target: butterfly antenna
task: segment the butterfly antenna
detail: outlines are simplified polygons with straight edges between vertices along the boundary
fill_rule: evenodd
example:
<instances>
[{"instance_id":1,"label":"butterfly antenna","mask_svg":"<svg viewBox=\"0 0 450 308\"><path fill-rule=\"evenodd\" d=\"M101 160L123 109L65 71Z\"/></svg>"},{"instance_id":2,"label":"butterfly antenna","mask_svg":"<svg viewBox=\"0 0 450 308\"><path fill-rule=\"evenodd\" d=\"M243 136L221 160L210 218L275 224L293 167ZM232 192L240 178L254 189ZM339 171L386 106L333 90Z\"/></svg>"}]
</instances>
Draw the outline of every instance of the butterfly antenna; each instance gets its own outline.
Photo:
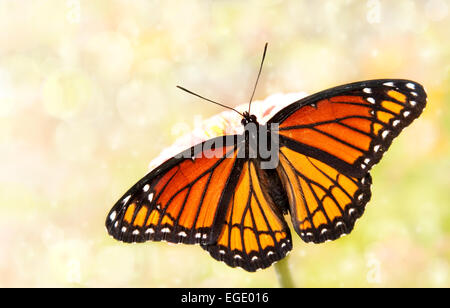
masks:
<instances>
[{"instance_id":1,"label":"butterfly antenna","mask_svg":"<svg viewBox=\"0 0 450 308\"><path fill-rule=\"evenodd\" d=\"M177 85L176 87L188 93L193 95L210 102L223 107L234 111L243 117L245 116L240 112L233 108L222 104L209 99L204 97L189 90L183 87Z\"/></svg>"},{"instance_id":2,"label":"butterfly antenna","mask_svg":"<svg viewBox=\"0 0 450 308\"><path fill-rule=\"evenodd\" d=\"M248 112L250 115L250 111L252 100L254 96L256 89L261 73L263 65L265 58L266 53L268 45L267 41L264 48L264 50L260 66L258 74L253 91L253 92L250 99L249 104Z\"/></svg>"}]
</instances>

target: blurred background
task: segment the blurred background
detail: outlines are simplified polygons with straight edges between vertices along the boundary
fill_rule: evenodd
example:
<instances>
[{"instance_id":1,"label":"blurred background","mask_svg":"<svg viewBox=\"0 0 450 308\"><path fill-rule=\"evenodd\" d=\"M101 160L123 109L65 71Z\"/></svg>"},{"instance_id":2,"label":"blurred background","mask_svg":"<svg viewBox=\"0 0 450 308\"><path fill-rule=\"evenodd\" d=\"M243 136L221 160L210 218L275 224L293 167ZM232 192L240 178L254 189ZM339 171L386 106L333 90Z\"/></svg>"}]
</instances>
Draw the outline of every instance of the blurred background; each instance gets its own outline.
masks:
<instances>
[{"instance_id":1,"label":"blurred background","mask_svg":"<svg viewBox=\"0 0 450 308\"><path fill-rule=\"evenodd\" d=\"M400 135L379 164L373 168L373 197L351 234L336 241L317 245L304 243L293 232L294 248L287 260L297 287L450 287L450 281L450 2L445 0L289 1L257 0L253 1L89 0L0 0L0 182L0 287L72 287L278 287L278 281L273 267L256 273L231 268L213 259L198 246L171 246L166 243L123 244L108 236L104 223L108 211L129 187L147 173L149 162L178 137L195 126L195 122L224 110L174 88L178 84L232 106L247 102L255 80L264 43L269 42L268 53L255 99L263 99L271 94L303 91L310 94L340 84L372 78L407 78L423 83L429 95L428 105L422 116Z\"/></svg>"}]
</instances>

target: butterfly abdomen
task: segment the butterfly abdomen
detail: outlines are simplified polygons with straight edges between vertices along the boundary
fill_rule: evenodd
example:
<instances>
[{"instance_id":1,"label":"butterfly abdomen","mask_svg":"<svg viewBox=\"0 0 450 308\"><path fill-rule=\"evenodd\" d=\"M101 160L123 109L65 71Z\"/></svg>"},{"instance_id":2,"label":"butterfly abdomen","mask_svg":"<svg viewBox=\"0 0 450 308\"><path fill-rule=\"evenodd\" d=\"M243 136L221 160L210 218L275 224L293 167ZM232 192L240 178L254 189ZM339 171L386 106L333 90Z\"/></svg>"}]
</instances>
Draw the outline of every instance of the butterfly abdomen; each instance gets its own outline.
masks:
<instances>
[{"instance_id":1,"label":"butterfly abdomen","mask_svg":"<svg viewBox=\"0 0 450 308\"><path fill-rule=\"evenodd\" d=\"M263 191L267 194L266 198L273 201L274 209L276 208L277 211L281 211L283 215L287 215L289 206L289 201L285 190L282 185L281 179L279 178L278 174L275 169L259 169L258 175L261 185L264 189Z\"/></svg>"}]
</instances>

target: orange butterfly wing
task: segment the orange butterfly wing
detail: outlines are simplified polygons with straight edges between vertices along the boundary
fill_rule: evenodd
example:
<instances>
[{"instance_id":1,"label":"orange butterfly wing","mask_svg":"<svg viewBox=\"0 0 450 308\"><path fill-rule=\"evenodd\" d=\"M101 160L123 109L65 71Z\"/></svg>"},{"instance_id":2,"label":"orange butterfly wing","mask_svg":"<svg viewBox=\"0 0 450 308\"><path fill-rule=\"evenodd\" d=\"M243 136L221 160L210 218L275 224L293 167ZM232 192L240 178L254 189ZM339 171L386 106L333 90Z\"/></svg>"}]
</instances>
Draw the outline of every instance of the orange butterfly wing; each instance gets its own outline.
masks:
<instances>
[{"instance_id":1,"label":"orange butterfly wing","mask_svg":"<svg viewBox=\"0 0 450 308\"><path fill-rule=\"evenodd\" d=\"M226 136L207 141L213 148L205 151L205 143L197 145L162 164L147 175L132 187L113 207L107 216L106 225L109 234L119 240L126 242L143 242L148 240L190 244L201 243L205 244L214 242L221 230L214 230L215 221L223 219L233 188L237 184L230 179L230 175L236 164L236 156L238 149L235 136Z\"/></svg>"},{"instance_id":2,"label":"orange butterfly wing","mask_svg":"<svg viewBox=\"0 0 450 308\"><path fill-rule=\"evenodd\" d=\"M371 178L368 172L372 166L378 162L395 137L421 113L426 104L426 95L422 86L410 80L373 80L345 85L314 94L290 105L275 115L268 123L279 123L280 147L280 163L277 169L289 198L291 217L295 229L304 241L318 243L328 240L333 240L351 231L357 218L361 216L371 195L370 190Z\"/></svg>"},{"instance_id":3,"label":"orange butterfly wing","mask_svg":"<svg viewBox=\"0 0 450 308\"><path fill-rule=\"evenodd\" d=\"M236 174L240 178L228 206L227 212L221 228L221 233L214 245L202 245L214 258L232 267L240 267L251 272L268 267L275 262L283 258L292 248L290 231L284 219L281 209L277 208L268 194L268 187L263 184L271 180L257 166L254 161L245 160L242 166Z\"/></svg>"},{"instance_id":4,"label":"orange butterfly wing","mask_svg":"<svg viewBox=\"0 0 450 308\"><path fill-rule=\"evenodd\" d=\"M371 178L369 172L363 178L357 178L343 174L326 163L294 151L284 146L281 151L278 170L288 196L292 221L295 230L304 241L318 243L339 238L341 235L350 233L354 226L355 221L363 214L366 203L370 200L371 194L370 188Z\"/></svg>"},{"instance_id":5,"label":"orange butterfly wing","mask_svg":"<svg viewBox=\"0 0 450 308\"><path fill-rule=\"evenodd\" d=\"M416 118L420 115L426 104L426 93L420 84L407 80L374 80L350 84L323 91L300 100L283 109L272 118L268 123L279 123L280 143L311 157L321 160L334 167L340 171L353 176L362 177L379 161L395 137Z\"/></svg>"}]
</instances>

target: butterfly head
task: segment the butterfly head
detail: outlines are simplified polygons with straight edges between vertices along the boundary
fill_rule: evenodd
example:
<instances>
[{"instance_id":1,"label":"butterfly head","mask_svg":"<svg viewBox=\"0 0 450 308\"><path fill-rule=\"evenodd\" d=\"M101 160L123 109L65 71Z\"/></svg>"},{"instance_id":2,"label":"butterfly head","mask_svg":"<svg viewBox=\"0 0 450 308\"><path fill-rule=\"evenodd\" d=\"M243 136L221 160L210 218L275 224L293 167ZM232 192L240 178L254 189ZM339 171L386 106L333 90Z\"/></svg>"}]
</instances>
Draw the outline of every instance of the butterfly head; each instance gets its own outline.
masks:
<instances>
[{"instance_id":1,"label":"butterfly head","mask_svg":"<svg viewBox=\"0 0 450 308\"><path fill-rule=\"evenodd\" d=\"M243 112L243 120L242 118L241 122L244 126L250 123L253 123L258 124L257 119L255 115L252 115L247 112Z\"/></svg>"}]
</instances>

